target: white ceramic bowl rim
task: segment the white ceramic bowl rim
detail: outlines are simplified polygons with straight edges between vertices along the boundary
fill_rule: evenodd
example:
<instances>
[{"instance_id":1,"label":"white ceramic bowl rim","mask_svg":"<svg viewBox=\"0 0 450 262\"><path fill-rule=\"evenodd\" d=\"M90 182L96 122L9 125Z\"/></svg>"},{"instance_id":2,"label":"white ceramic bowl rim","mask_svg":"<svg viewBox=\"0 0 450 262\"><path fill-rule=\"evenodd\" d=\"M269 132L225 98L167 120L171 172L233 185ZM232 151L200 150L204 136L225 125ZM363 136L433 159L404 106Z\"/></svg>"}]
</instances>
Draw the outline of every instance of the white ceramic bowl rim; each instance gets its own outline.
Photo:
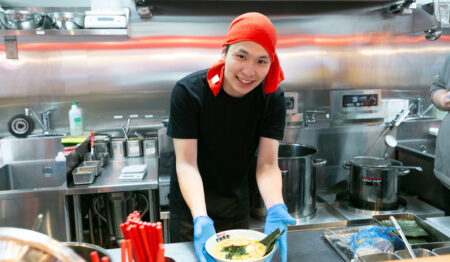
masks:
<instances>
[{"instance_id":1,"label":"white ceramic bowl rim","mask_svg":"<svg viewBox=\"0 0 450 262\"><path fill-rule=\"evenodd\" d=\"M205 244L205 248L209 255L217 261L224 262L230 261L232 260L223 259L216 257L212 254L212 249L216 244L222 240L216 241L219 239L223 238L223 239L243 237L256 240L258 241L262 239L268 235L257 231L244 229L236 229L232 230L223 231L214 235L209 238ZM265 256L260 258L250 259L252 260L245 260L248 262L262 262L275 252L275 248L272 248L271 252Z\"/></svg>"}]
</instances>

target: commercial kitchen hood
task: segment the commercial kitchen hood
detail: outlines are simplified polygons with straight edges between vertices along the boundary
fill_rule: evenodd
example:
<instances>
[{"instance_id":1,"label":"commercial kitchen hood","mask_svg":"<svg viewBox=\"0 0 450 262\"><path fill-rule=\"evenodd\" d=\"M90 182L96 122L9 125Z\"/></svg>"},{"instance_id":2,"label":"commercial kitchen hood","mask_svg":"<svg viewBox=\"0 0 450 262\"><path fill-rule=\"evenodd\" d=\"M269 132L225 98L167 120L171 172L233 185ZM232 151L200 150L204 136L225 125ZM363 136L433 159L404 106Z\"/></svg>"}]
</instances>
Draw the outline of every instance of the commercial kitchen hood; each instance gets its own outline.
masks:
<instances>
[{"instance_id":1,"label":"commercial kitchen hood","mask_svg":"<svg viewBox=\"0 0 450 262\"><path fill-rule=\"evenodd\" d=\"M111 28L93 25L94 28L69 30L57 29L48 29L42 28L31 30L16 29L0 28L0 35L4 40L6 46L5 50L9 50L11 57L17 57L16 45L19 39L23 42L53 42L76 41L113 41L129 39L128 30L130 23L152 23L151 15L174 16L182 15L189 16L234 16L250 11L257 11L270 16L299 16L337 14L352 15L356 13L360 14L366 12L381 13L388 16L399 15L413 21L410 30L402 28L401 32L408 33L427 34L430 40L437 39L441 32L441 24L437 23L434 14L423 8L425 2L431 5L439 0L301 0L197 0L193 1L185 0L131 0L127 1L115 0L83 0L73 4L71 0L47 0L43 1L27 0L0 0L0 4L4 9L27 10L46 13L51 12L84 12L91 15L94 21L101 23L107 21L93 13L89 13L97 2L102 2L107 6L118 4L126 13L126 28ZM143 6L144 13L140 11Z\"/></svg>"},{"instance_id":2,"label":"commercial kitchen hood","mask_svg":"<svg viewBox=\"0 0 450 262\"><path fill-rule=\"evenodd\" d=\"M238 0L197 0L193 1L185 0L148 0L144 2L152 4L154 14L176 14L183 15L187 14L202 15L237 15L250 10L257 11L269 15L290 15L295 14L300 15L347 11L348 10L375 7L383 7L384 4L399 2L409 2L415 0L392 1L394 0ZM137 3L143 0L136 0Z\"/></svg>"}]
</instances>

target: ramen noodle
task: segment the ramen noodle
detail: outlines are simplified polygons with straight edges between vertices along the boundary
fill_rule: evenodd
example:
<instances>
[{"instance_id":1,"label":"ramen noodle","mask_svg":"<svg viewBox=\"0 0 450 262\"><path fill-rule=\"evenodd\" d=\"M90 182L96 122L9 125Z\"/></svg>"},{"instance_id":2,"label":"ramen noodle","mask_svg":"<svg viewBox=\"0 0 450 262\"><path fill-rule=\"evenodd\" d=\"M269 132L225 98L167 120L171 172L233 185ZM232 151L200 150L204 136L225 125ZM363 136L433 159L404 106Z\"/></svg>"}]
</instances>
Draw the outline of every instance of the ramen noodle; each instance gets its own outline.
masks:
<instances>
[{"instance_id":1,"label":"ramen noodle","mask_svg":"<svg viewBox=\"0 0 450 262\"><path fill-rule=\"evenodd\" d=\"M231 238L222 241L218 243L213 247L212 252L215 257L222 259L227 259L233 261L246 260L259 258L263 257L266 251L266 246L258 241L246 238Z\"/></svg>"}]
</instances>

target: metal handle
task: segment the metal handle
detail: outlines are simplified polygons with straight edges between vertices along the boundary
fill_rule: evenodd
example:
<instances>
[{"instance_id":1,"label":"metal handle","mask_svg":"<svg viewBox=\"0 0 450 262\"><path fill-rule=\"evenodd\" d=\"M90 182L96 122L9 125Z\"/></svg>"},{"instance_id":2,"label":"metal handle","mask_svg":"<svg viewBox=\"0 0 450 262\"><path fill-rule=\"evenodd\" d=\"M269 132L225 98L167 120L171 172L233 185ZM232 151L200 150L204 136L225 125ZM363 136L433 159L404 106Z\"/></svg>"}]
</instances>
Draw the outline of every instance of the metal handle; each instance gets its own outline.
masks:
<instances>
[{"instance_id":1,"label":"metal handle","mask_svg":"<svg viewBox=\"0 0 450 262\"><path fill-rule=\"evenodd\" d=\"M410 173L410 169L400 169L398 173L398 176L402 176L406 175Z\"/></svg>"},{"instance_id":2,"label":"metal handle","mask_svg":"<svg viewBox=\"0 0 450 262\"><path fill-rule=\"evenodd\" d=\"M403 166L397 165L399 166L393 165L392 165L387 168L391 168L405 170L414 169L420 172L424 171L423 170L420 166Z\"/></svg>"},{"instance_id":3,"label":"metal handle","mask_svg":"<svg viewBox=\"0 0 450 262\"><path fill-rule=\"evenodd\" d=\"M351 165L349 161L344 161L343 165L341 166L346 169L350 169Z\"/></svg>"},{"instance_id":4,"label":"metal handle","mask_svg":"<svg viewBox=\"0 0 450 262\"><path fill-rule=\"evenodd\" d=\"M317 159L312 160L312 165L315 167L319 167L324 166L326 165L327 161L326 159L317 158Z\"/></svg>"}]
</instances>

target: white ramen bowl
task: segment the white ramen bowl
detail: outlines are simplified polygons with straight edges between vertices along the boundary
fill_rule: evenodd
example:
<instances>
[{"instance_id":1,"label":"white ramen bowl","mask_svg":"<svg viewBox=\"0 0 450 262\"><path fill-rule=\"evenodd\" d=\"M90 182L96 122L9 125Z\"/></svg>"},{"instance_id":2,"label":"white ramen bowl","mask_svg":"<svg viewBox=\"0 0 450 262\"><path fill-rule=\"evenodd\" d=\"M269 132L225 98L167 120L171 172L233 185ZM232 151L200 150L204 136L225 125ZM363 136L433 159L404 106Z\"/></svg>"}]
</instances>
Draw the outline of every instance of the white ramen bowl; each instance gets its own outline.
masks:
<instances>
[{"instance_id":1,"label":"white ramen bowl","mask_svg":"<svg viewBox=\"0 0 450 262\"><path fill-rule=\"evenodd\" d=\"M267 235L263 233L257 231L240 229L233 230L223 231L214 235L209 238L205 244L205 248L209 255L217 261L222 262L228 262L233 260L217 258L219 257L214 256L212 251L214 246L221 241L231 238L246 238L258 241L264 239ZM276 248L272 248L271 252L264 257L247 260L244 261L251 262L262 262L274 253L275 249Z\"/></svg>"}]
</instances>

